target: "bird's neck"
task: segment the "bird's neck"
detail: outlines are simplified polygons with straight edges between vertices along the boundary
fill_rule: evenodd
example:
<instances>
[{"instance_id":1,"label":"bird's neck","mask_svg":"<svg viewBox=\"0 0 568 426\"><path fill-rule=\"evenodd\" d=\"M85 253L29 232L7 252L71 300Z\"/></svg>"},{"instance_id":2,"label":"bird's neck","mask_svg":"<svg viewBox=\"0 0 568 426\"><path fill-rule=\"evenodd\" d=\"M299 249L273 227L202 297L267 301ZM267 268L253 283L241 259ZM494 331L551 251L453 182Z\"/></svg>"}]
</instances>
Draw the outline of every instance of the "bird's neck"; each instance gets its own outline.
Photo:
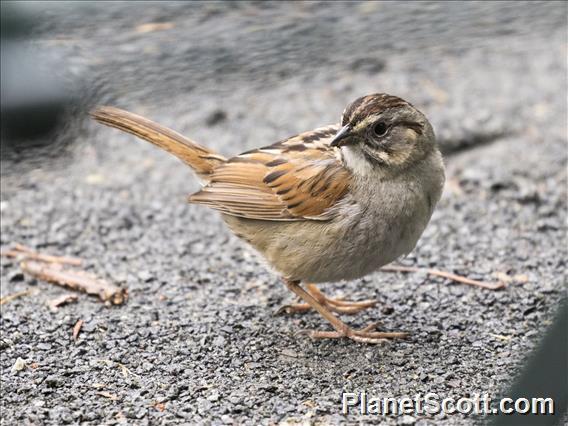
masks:
<instances>
[{"instance_id":1,"label":"bird's neck","mask_svg":"<svg viewBox=\"0 0 568 426\"><path fill-rule=\"evenodd\" d=\"M345 167L349 170L357 177L368 177L372 176L376 174L375 166L367 159L361 150L355 147L351 146L345 146L341 148L342 159Z\"/></svg>"},{"instance_id":2,"label":"bird's neck","mask_svg":"<svg viewBox=\"0 0 568 426\"><path fill-rule=\"evenodd\" d=\"M343 146L341 150L343 164L352 174L354 181L363 186L368 185L375 185L379 182L391 181L400 179L405 180L420 179L433 175L434 185L437 186L441 178L442 182L444 178L444 168L442 158L439 150L435 148L427 154L424 158L405 167L398 167L381 164L376 163L366 158L363 152L355 147L347 146Z\"/></svg>"}]
</instances>

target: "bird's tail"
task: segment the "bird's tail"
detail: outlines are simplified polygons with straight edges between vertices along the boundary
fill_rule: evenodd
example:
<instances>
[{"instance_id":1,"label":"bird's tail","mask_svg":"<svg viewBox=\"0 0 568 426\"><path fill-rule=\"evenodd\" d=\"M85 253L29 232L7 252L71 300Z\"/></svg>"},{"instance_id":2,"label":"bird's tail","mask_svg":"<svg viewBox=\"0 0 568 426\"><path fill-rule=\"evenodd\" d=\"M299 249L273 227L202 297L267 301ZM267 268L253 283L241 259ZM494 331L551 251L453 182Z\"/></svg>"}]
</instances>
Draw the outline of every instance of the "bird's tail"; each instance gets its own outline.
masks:
<instances>
[{"instance_id":1,"label":"bird's tail","mask_svg":"<svg viewBox=\"0 0 568 426\"><path fill-rule=\"evenodd\" d=\"M206 180L208 175L216 168L227 160L224 157L196 143L174 131L158 124L138 115L117 108L106 106L102 106L94 109L90 114L97 121L108 126L113 127L134 135L151 143L169 152L191 167L198 175Z\"/></svg>"}]
</instances>

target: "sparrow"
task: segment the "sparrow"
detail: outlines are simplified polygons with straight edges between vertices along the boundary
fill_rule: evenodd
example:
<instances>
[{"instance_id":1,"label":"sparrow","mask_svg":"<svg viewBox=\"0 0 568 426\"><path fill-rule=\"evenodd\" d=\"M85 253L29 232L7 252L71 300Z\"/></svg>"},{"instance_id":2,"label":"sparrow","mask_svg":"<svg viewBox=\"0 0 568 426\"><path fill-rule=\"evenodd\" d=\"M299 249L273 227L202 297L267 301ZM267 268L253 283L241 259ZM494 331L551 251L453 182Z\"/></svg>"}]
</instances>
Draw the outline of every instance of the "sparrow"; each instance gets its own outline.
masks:
<instances>
[{"instance_id":1,"label":"sparrow","mask_svg":"<svg viewBox=\"0 0 568 426\"><path fill-rule=\"evenodd\" d=\"M380 93L359 97L343 110L340 124L330 125L296 135L282 141L227 158L171 130L135 114L109 106L97 107L90 115L100 123L131 133L169 152L193 169L204 185L189 197L189 202L203 205L218 211L232 232L259 252L280 275L288 289L305 303L284 306L285 312L302 312L313 308L332 325L333 331L310 330L305 333L314 338L345 338L364 343L378 343L386 339L407 337L407 333L377 331L375 323L361 329L351 328L335 314L352 314L374 306L377 302L373 300L354 302L326 297L315 284L354 279L367 275L413 250L430 219L442 192L445 178L443 161L432 126L424 115L410 103L396 96Z\"/></svg>"}]
</instances>

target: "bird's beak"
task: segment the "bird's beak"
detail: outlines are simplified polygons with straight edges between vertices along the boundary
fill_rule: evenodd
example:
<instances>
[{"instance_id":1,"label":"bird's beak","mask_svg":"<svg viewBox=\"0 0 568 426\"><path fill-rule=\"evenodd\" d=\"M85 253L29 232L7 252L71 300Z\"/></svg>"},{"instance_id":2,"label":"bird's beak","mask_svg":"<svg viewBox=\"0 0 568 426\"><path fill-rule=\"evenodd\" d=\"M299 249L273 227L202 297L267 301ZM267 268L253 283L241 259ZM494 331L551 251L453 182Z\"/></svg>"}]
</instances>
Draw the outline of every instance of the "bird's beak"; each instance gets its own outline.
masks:
<instances>
[{"instance_id":1,"label":"bird's beak","mask_svg":"<svg viewBox=\"0 0 568 426\"><path fill-rule=\"evenodd\" d=\"M347 144L348 142L347 137L350 136L351 127L349 125L345 125L347 126L342 127L334 137L330 143L330 146L335 147L340 147Z\"/></svg>"}]
</instances>

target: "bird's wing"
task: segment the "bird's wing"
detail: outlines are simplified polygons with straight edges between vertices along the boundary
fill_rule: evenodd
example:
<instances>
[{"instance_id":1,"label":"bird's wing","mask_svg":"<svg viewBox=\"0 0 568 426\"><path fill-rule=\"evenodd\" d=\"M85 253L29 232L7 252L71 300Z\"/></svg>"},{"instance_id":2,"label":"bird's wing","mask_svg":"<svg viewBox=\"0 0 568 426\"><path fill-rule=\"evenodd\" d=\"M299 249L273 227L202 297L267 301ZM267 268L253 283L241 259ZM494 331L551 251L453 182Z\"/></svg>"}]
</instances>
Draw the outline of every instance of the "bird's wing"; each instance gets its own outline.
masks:
<instances>
[{"instance_id":1,"label":"bird's wing","mask_svg":"<svg viewBox=\"0 0 568 426\"><path fill-rule=\"evenodd\" d=\"M203 189L190 197L190 202L203 204L227 214L247 218L276 221L311 220L327 220L332 218L338 201L344 196L349 185L351 176L348 170L343 167L337 150L328 145L340 127L335 125L300 134L275 144L240 154L216 168L210 176L210 181Z\"/></svg>"}]
</instances>

